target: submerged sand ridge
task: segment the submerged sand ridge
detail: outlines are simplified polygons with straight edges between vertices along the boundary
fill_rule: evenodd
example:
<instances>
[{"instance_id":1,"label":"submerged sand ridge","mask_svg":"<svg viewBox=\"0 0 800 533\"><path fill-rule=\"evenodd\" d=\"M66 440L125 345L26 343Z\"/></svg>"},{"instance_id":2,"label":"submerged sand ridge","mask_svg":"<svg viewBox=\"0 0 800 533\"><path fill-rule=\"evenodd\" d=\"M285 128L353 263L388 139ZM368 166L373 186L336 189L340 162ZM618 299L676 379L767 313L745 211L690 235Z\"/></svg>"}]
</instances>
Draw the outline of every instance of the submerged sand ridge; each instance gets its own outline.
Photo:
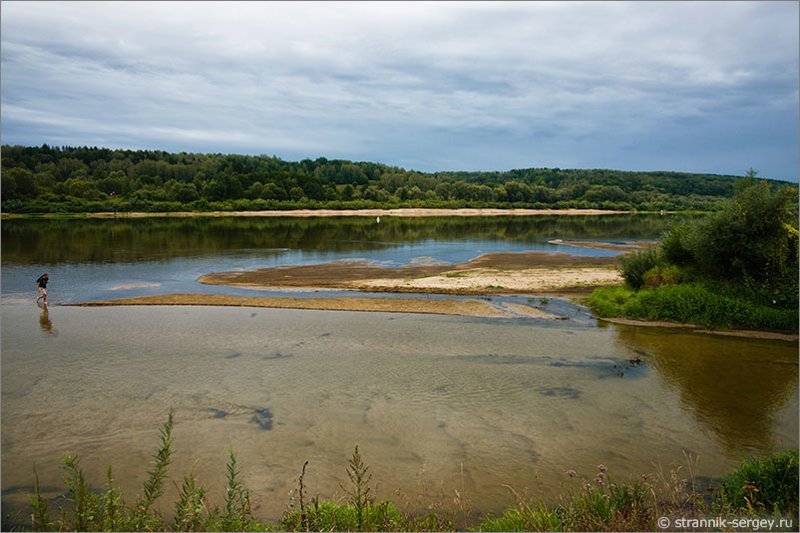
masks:
<instances>
[{"instance_id":1,"label":"submerged sand ridge","mask_svg":"<svg viewBox=\"0 0 800 533\"><path fill-rule=\"evenodd\" d=\"M486 254L467 262L456 265L416 264L395 268L382 267L366 261L336 261L323 264L267 268L249 271L233 271L207 274L197 280L204 284L272 288L330 288L358 290L368 292L403 292L451 294L532 293L591 287L619 282L622 278L615 268L616 257L584 257L560 253L525 252Z\"/></svg>"},{"instance_id":2,"label":"submerged sand ridge","mask_svg":"<svg viewBox=\"0 0 800 533\"><path fill-rule=\"evenodd\" d=\"M125 305L192 305L238 307L253 307L322 310L380 312L433 314L495 318L508 318L529 317L553 319L565 318L532 307L516 304L497 306L487 301L474 299L439 299L431 300L420 298L370 298L348 297L311 298L271 297L247 297L209 294L168 294L160 295L88 302L79 305L85 307L95 307Z\"/></svg>"}]
</instances>

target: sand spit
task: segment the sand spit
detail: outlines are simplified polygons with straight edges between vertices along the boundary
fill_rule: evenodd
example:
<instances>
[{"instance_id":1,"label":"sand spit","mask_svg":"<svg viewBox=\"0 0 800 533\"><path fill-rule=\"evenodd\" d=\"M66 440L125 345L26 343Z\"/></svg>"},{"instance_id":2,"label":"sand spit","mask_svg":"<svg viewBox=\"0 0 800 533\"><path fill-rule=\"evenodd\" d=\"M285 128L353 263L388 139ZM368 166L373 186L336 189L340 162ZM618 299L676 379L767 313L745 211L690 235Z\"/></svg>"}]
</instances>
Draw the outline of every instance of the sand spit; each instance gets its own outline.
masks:
<instances>
[{"instance_id":1,"label":"sand spit","mask_svg":"<svg viewBox=\"0 0 800 533\"><path fill-rule=\"evenodd\" d=\"M555 239L548 241L549 244L582 248L587 248L626 252L633 251L647 247L655 246L658 243L654 241L635 241L619 243L590 241L583 241Z\"/></svg>"},{"instance_id":2,"label":"sand spit","mask_svg":"<svg viewBox=\"0 0 800 533\"><path fill-rule=\"evenodd\" d=\"M322 310L433 314L496 318L516 318L522 314L533 317L557 319L561 317L522 305L514 304L513 312L503 310L486 301L470 299L380 298L348 297L323 298L259 297L249 297L203 294L168 294L161 295L88 302L75 305L84 307L138 305L189 305L255 307Z\"/></svg>"},{"instance_id":3,"label":"sand spit","mask_svg":"<svg viewBox=\"0 0 800 533\"><path fill-rule=\"evenodd\" d=\"M395 268L385 268L366 261L338 261L322 264L267 268L249 271L234 271L215 273L202 276L197 280L204 284L273 288L301 287L309 289L329 288L358 290L368 292L404 292L472 295L481 294L550 292L577 288L586 290L599 285L618 283L622 279L615 267L616 257L583 257L559 253L525 252L486 254L465 263L454 265L412 265Z\"/></svg>"}]
</instances>

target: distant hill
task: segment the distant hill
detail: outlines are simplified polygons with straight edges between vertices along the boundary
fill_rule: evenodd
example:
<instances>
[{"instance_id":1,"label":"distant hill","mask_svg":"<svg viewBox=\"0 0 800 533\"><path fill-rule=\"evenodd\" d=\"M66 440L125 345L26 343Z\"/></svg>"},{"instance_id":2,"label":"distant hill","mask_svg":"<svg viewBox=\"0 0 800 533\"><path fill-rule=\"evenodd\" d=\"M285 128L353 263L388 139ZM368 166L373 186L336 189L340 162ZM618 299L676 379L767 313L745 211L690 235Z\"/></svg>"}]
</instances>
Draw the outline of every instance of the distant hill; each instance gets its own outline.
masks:
<instances>
[{"instance_id":1,"label":"distant hill","mask_svg":"<svg viewBox=\"0 0 800 533\"><path fill-rule=\"evenodd\" d=\"M638 210L713 210L720 200L732 196L737 176L672 172L638 172L597 169L530 168L499 172L420 172L378 163L320 159L291 162L270 156L182 153L142 150L134 151L92 147L3 146L2 151L2 211L36 213L56 212L252 210L308 208L348 209L382 207L430 207L449 208L472 207L586 208ZM784 182L770 180L773 186L790 186Z\"/></svg>"}]
</instances>

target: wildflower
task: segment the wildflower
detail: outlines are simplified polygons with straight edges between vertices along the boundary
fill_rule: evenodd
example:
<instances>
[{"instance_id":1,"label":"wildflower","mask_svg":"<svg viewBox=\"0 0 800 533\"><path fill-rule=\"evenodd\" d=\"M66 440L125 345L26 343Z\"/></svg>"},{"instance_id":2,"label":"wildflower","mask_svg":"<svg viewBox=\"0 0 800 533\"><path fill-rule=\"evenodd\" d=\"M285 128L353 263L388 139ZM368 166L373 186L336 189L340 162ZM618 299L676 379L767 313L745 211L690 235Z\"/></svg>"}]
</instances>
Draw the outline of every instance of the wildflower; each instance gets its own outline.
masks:
<instances>
[{"instance_id":1,"label":"wildflower","mask_svg":"<svg viewBox=\"0 0 800 533\"><path fill-rule=\"evenodd\" d=\"M599 464L597 467L598 469L601 473L605 473L607 469L605 465L603 464Z\"/></svg>"}]
</instances>

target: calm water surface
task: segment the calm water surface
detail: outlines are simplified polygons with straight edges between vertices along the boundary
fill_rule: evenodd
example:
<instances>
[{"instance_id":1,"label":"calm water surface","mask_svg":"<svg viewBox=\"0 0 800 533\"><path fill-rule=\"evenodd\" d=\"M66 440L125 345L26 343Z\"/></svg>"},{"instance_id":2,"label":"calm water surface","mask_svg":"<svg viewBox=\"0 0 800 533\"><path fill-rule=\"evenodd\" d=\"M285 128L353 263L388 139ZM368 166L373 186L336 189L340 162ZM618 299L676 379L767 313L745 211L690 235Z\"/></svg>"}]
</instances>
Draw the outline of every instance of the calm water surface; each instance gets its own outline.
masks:
<instances>
[{"instance_id":1,"label":"calm water surface","mask_svg":"<svg viewBox=\"0 0 800 533\"><path fill-rule=\"evenodd\" d=\"M176 412L174 480L191 469L211 490L211 501L222 502L227 446L235 447L260 518L276 520L285 507L304 461L310 461L306 481L311 495L340 496L348 456L357 443L373 472L378 494L418 509L439 499L450 503L457 489L476 511L498 510L514 502L505 484L545 499L580 483L563 475L569 469L591 478L600 462L616 477L634 476L683 463L684 452L699 455L700 477L714 478L748 455L798 444L798 344L711 336L682 331L598 325L583 309L553 297L547 304L572 318L556 323L532 319L488 319L400 314L187 307L76 308L51 304L46 313L33 305L33 281L43 269L51 272L53 298L66 301L174 290L203 290L191 277L235 265L253 267L358 257L400 265L421 255L455 263L478 255L478 251L544 249L551 238L619 240L656 238L665 222L624 219L613 221L469 220L414 221L381 231L362 221L250 221L182 226L182 221L146 221L141 228L112 221L8 224L2 225L2 482L4 514L25 503L35 462L48 497L62 493L60 459L66 452L78 454L90 480L100 486L109 463L129 501L138 494L168 408ZM112 289L139 282L159 285L135 289ZM645 364L633 365L629 360L638 355Z\"/></svg>"}]
</instances>

